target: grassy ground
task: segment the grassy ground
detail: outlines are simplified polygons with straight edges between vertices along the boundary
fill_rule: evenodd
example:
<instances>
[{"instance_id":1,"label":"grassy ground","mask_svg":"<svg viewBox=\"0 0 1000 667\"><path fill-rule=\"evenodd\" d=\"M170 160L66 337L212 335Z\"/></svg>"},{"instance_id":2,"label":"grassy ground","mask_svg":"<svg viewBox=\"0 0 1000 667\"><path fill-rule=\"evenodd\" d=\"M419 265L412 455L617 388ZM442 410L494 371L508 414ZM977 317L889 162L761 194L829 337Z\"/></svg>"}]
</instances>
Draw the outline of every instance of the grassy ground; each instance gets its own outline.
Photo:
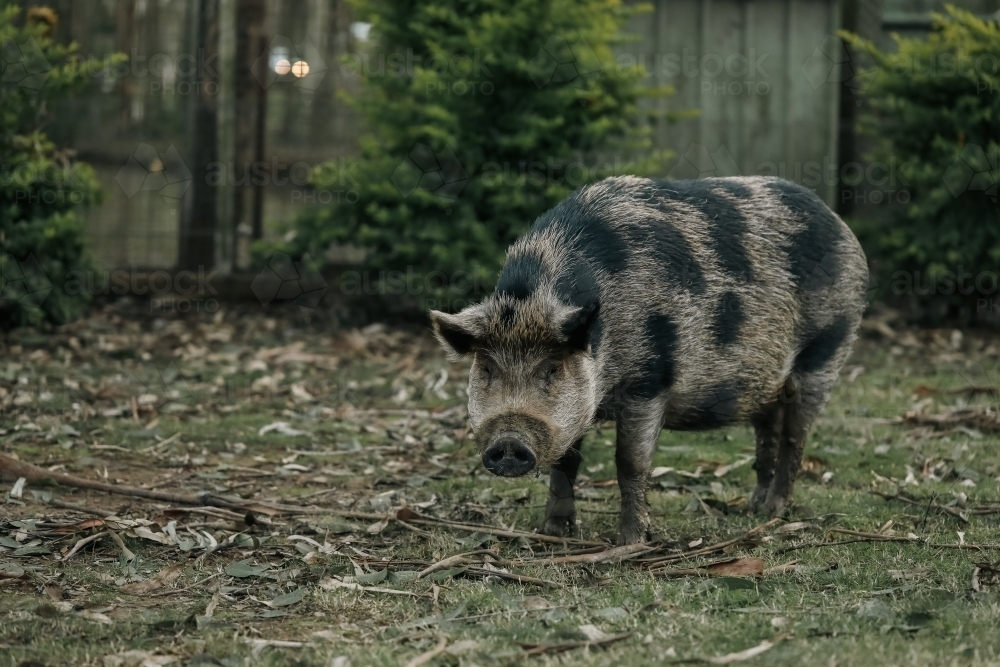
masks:
<instances>
[{"instance_id":1,"label":"grassy ground","mask_svg":"<svg viewBox=\"0 0 1000 667\"><path fill-rule=\"evenodd\" d=\"M547 491L544 478L501 480L484 474L466 437L463 366L448 367L428 336L376 328L335 334L290 320L227 316L211 321L152 321L107 310L49 337L22 330L3 341L0 360L0 452L85 479L178 492L208 491L251 500L312 505L326 511L246 519L227 511L30 484L14 499L5 481L0 502L0 665L400 665L437 648L428 665L574 664L633 665L704 662L782 665L1000 664L1000 577L986 565L1000 561L1000 434L961 418L937 428L900 422L899 417L946 415L966 406L996 412L999 341L970 333L906 332L862 340L810 442L791 517L728 550L681 560L671 570L740 557L763 558L763 576L663 576L649 571L646 561L739 537L764 520L740 512L753 483L751 430L662 434L656 464L650 497L659 550L630 562L552 564L545 555L581 549L430 523L378 521L404 506L439 519L529 532L540 521ZM581 540L612 540L618 528L612 429L607 424L587 437L578 499ZM447 556L490 549L419 579L415 573ZM912 541L866 541L830 529L876 533ZM526 585L488 574L491 567L544 581ZM917 504L885 499L872 493L907 493ZM115 515L104 518L64 507L68 503ZM67 557L77 541L100 533L100 538ZM953 548L961 543L984 545L984 550Z\"/></svg>"}]
</instances>

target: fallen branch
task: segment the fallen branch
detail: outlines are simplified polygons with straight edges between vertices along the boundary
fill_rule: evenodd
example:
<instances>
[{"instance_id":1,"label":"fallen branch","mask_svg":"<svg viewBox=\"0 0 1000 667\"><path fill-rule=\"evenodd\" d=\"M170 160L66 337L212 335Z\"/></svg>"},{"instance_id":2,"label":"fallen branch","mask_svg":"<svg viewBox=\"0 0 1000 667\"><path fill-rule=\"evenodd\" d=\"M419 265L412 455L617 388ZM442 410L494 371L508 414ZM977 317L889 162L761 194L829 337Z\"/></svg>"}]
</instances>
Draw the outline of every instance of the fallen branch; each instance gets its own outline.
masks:
<instances>
[{"instance_id":1,"label":"fallen branch","mask_svg":"<svg viewBox=\"0 0 1000 667\"><path fill-rule=\"evenodd\" d=\"M77 542L74 546L61 560L64 562L77 553L82 548L87 545L95 542L109 535L109 531L104 531L79 540Z\"/></svg>"},{"instance_id":2,"label":"fallen branch","mask_svg":"<svg viewBox=\"0 0 1000 667\"><path fill-rule=\"evenodd\" d=\"M912 537L888 535L880 533L873 533L836 528L831 528L826 531L826 536L833 534L841 534L873 541L894 542L916 542L921 541L916 537Z\"/></svg>"},{"instance_id":3,"label":"fallen branch","mask_svg":"<svg viewBox=\"0 0 1000 667\"><path fill-rule=\"evenodd\" d=\"M994 410L975 408L962 408L946 414L926 415L919 411L908 411L903 418L905 423L923 426L931 426L937 429L962 426L975 428L985 432L1000 432L1000 413ZM996 397L996 388L982 388L985 390L976 393L988 393Z\"/></svg>"},{"instance_id":4,"label":"fallen branch","mask_svg":"<svg viewBox=\"0 0 1000 667\"><path fill-rule=\"evenodd\" d=\"M270 515L287 514L312 515L329 515L378 521L386 520L386 515L345 510L250 501L243 502L208 493L190 494L171 493L88 480L66 474L53 472L0 453L0 481L15 480L21 476L32 482L99 491L113 494L145 498L173 504L216 507L248 513L258 513ZM499 537L516 538L522 537L539 542L593 546L605 546L603 542L580 540L572 538L562 538L528 532L497 529L489 526L468 524L426 517L404 507L395 517L389 515L389 519L400 519L412 524L444 526L467 532L482 532Z\"/></svg>"},{"instance_id":5,"label":"fallen branch","mask_svg":"<svg viewBox=\"0 0 1000 667\"><path fill-rule=\"evenodd\" d=\"M291 506L273 505L253 502L243 503L207 493L197 494L178 494L89 480L62 473L57 473L13 458L4 454L0 454L0 481L7 481L23 477L29 481L43 485L53 484L66 487L99 491L112 494L143 498L176 504L220 507L248 512L274 513L294 512L309 509Z\"/></svg>"},{"instance_id":6,"label":"fallen branch","mask_svg":"<svg viewBox=\"0 0 1000 667\"><path fill-rule=\"evenodd\" d=\"M492 570L477 568L469 568L464 574L468 575L488 577L492 576L524 584L530 584L545 587L558 588L560 585L554 582L533 577L497 570Z\"/></svg>"},{"instance_id":7,"label":"fallen branch","mask_svg":"<svg viewBox=\"0 0 1000 667\"><path fill-rule=\"evenodd\" d=\"M418 667L427 663L437 656L445 652L447 645L447 638L442 636L436 647L417 656L408 662L405 667Z\"/></svg>"},{"instance_id":8,"label":"fallen branch","mask_svg":"<svg viewBox=\"0 0 1000 667\"><path fill-rule=\"evenodd\" d=\"M962 543L956 544L949 544L933 543L925 538L910 537L887 535L879 533L870 533L845 529L832 528L828 530L825 537L834 534L842 534L855 538L846 540L832 540L826 539L822 541L805 543L780 549L774 552L777 555L799 550L832 546L839 546L858 543L888 542L897 543L909 543L932 548L985 551L992 549L1000 549L1000 545L982 545Z\"/></svg>"},{"instance_id":9,"label":"fallen branch","mask_svg":"<svg viewBox=\"0 0 1000 667\"><path fill-rule=\"evenodd\" d=\"M500 529L481 524L470 524L435 518L420 514L405 506L397 512L394 518L411 524L434 525L448 527L467 532L480 532L498 537L517 538L521 537L535 541L567 545L572 544L584 546L594 546L607 547L605 542L551 536L538 533Z\"/></svg>"},{"instance_id":10,"label":"fallen branch","mask_svg":"<svg viewBox=\"0 0 1000 667\"><path fill-rule=\"evenodd\" d=\"M458 554L444 558L434 563L427 567L419 573L416 578L419 580L432 573L439 570L446 569L458 564L463 564L469 562L465 555L469 554Z\"/></svg>"},{"instance_id":11,"label":"fallen branch","mask_svg":"<svg viewBox=\"0 0 1000 667\"><path fill-rule=\"evenodd\" d=\"M646 554L659 548L658 546L641 543L626 545L591 553L571 555L541 560L542 563L563 564L592 564L612 562L620 562Z\"/></svg>"},{"instance_id":12,"label":"fallen branch","mask_svg":"<svg viewBox=\"0 0 1000 667\"><path fill-rule=\"evenodd\" d=\"M779 518L773 518L765 523L753 528L741 536L736 538L690 551L666 557L652 561L647 564L648 569L653 570L662 568L668 565L694 557L710 554L744 542L752 538L781 521Z\"/></svg>"},{"instance_id":13,"label":"fallen branch","mask_svg":"<svg viewBox=\"0 0 1000 667\"><path fill-rule=\"evenodd\" d=\"M598 639L582 641L568 641L557 644L534 644L526 643L521 645L527 655L536 655L558 653L580 648L601 647L629 638L634 633L626 633L604 637Z\"/></svg>"},{"instance_id":14,"label":"fallen branch","mask_svg":"<svg viewBox=\"0 0 1000 667\"><path fill-rule=\"evenodd\" d=\"M898 500L909 505L925 508L934 509L948 514L954 516L967 524L970 519L962 512L954 508L934 503L932 499L926 503L916 499L912 499L899 493L895 494L889 494L876 491L872 491L873 494L888 500Z\"/></svg>"},{"instance_id":15,"label":"fallen branch","mask_svg":"<svg viewBox=\"0 0 1000 667\"><path fill-rule=\"evenodd\" d=\"M386 519L385 515L372 513L254 501L242 501L208 493L190 494L164 492L141 488L84 479L71 475L55 472L0 454L0 482L21 477L41 485L56 485L71 488L100 491L111 494L151 499L172 504L213 507L239 512L244 516L249 512L269 515L290 514L320 514L378 521ZM83 511L80 505L66 508Z\"/></svg>"},{"instance_id":16,"label":"fallen branch","mask_svg":"<svg viewBox=\"0 0 1000 667\"><path fill-rule=\"evenodd\" d=\"M155 593L147 594L147 597L161 597L168 596L191 590L199 587L203 584L216 578L223 575L223 572L219 572L212 575L183 588L172 589Z\"/></svg>"},{"instance_id":17,"label":"fallen branch","mask_svg":"<svg viewBox=\"0 0 1000 667\"><path fill-rule=\"evenodd\" d=\"M552 558L564 556L569 556L602 552L607 550L607 545L602 545L600 546L588 547L577 549L572 549L550 552L543 555L548 558ZM537 562L538 559L531 558L526 560L522 558L522 561L529 562Z\"/></svg>"},{"instance_id":18,"label":"fallen branch","mask_svg":"<svg viewBox=\"0 0 1000 667\"><path fill-rule=\"evenodd\" d=\"M56 498L53 498L47 502L53 506L58 508L71 510L87 514L92 514L104 518L115 516L114 512L92 508L72 503L62 501Z\"/></svg>"}]
</instances>

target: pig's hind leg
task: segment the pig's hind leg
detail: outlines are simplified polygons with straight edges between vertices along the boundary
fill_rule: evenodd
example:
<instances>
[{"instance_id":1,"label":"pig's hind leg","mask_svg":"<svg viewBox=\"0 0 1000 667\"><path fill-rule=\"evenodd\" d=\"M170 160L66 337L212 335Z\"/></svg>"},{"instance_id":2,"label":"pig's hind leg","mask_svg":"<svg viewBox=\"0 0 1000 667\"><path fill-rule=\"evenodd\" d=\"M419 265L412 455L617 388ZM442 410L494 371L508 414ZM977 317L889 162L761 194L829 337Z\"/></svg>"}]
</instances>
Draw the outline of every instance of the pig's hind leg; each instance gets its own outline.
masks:
<instances>
[{"instance_id":1,"label":"pig's hind leg","mask_svg":"<svg viewBox=\"0 0 1000 667\"><path fill-rule=\"evenodd\" d=\"M830 325L820 330L798 354L781 396L783 416L774 474L761 510L773 517L780 516L784 513L800 468L807 436L813 424L827 402L851 348L858 322L839 317Z\"/></svg>"},{"instance_id":2,"label":"pig's hind leg","mask_svg":"<svg viewBox=\"0 0 1000 667\"><path fill-rule=\"evenodd\" d=\"M751 498L748 508L750 512L757 512L761 510L768 494L775 473L784 417L784 404L781 399L777 399L772 402L761 406L756 414L752 416L751 421L755 431L756 441L756 457L753 466L757 474L757 486Z\"/></svg>"},{"instance_id":3,"label":"pig's hind leg","mask_svg":"<svg viewBox=\"0 0 1000 667\"><path fill-rule=\"evenodd\" d=\"M575 442L572 446L551 469L550 476L549 494L545 510L545 519L539 530L542 534L563 537L571 533L575 525L575 504L573 487L582 458L580 449L582 444L582 439Z\"/></svg>"}]
</instances>

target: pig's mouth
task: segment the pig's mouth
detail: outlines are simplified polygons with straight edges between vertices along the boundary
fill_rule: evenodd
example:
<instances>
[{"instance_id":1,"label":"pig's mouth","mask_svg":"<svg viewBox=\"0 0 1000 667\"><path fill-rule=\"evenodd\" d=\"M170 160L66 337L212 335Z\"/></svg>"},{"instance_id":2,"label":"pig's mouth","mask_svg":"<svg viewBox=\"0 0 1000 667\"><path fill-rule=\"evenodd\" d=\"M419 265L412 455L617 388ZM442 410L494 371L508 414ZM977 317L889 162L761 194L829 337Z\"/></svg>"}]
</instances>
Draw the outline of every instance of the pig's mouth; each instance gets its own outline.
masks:
<instances>
[{"instance_id":1,"label":"pig's mouth","mask_svg":"<svg viewBox=\"0 0 1000 667\"><path fill-rule=\"evenodd\" d=\"M484 451L482 455L482 461L485 468L490 472L496 475L506 477L519 477L527 474L536 468L537 457L522 434L512 431L505 431L498 434Z\"/></svg>"}]
</instances>

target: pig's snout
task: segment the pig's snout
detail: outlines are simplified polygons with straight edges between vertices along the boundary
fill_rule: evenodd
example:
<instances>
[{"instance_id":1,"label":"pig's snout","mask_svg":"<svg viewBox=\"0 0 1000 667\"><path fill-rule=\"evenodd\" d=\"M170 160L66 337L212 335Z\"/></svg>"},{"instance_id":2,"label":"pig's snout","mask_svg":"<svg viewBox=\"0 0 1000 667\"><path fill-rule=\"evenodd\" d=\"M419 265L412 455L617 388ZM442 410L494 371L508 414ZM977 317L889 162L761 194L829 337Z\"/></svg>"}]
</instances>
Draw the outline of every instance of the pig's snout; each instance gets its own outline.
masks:
<instances>
[{"instance_id":1,"label":"pig's snout","mask_svg":"<svg viewBox=\"0 0 1000 667\"><path fill-rule=\"evenodd\" d=\"M524 475L533 470L536 464L536 457L533 451L523 440L522 436L513 432L506 432L500 434L488 448L482 453L482 461L485 468L495 475L507 477L516 477Z\"/></svg>"}]
</instances>

